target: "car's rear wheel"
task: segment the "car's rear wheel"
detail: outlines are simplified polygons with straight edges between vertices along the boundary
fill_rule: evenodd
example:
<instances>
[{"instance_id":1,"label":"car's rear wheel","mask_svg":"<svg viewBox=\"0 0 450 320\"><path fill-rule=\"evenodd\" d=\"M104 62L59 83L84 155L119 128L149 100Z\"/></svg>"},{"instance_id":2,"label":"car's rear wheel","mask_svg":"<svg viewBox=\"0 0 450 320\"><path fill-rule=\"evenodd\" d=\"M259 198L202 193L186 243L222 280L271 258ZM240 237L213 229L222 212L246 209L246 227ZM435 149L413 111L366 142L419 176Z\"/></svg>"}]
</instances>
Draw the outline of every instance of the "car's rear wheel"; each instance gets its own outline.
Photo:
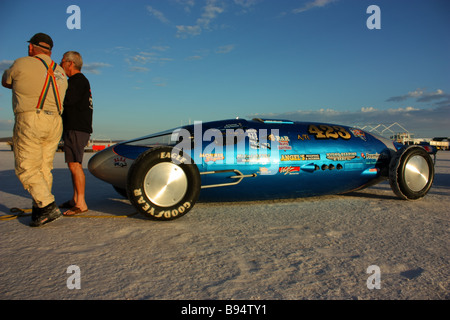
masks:
<instances>
[{"instance_id":1,"label":"car's rear wheel","mask_svg":"<svg viewBox=\"0 0 450 320\"><path fill-rule=\"evenodd\" d=\"M189 157L181 152L170 147L158 147L160 148L151 149L140 155L133 163L128 174L127 181L127 187L128 197L131 202L141 214L148 218L158 220L172 220L180 217L184 215L193 207L199 196L201 183L198 169Z\"/></svg>"},{"instance_id":2,"label":"car's rear wheel","mask_svg":"<svg viewBox=\"0 0 450 320\"><path fill-rule=\"evenodd\" d=\"M399 150L391 162L389 177L391 187L395 194L402 199L413 200L421 198L427 194L432 185L434 178L434 165L431 157L422 147L416 146L410 146L403 149Z\"/></svg>"}]
</instances>

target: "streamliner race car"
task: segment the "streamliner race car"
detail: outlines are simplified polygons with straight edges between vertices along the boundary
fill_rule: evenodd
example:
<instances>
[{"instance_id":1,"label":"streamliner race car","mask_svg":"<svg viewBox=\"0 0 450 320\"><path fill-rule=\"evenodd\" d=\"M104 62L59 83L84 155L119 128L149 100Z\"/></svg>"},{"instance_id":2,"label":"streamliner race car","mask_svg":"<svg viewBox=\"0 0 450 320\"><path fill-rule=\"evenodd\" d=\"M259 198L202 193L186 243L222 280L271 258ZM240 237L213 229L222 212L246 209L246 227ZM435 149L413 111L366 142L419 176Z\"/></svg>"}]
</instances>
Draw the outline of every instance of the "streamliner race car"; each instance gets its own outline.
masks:
<instances>
[{"instance_id":1,"label":"streamliner race car","mask_svg":"<svg viewBox=\"0 0 450 320\"><path fill-rule=\"evenodd\" d=\"M160 220L171 220L183 216L193 208L197 200L214 201L233 201L293 198L347 193L373 185L388 179L394 193L401 199L414 200L425 196L431 187L434 177L434 164L428 152L421 146L406 146L353 127L330 124L261 119L245 120L240 118L204 123L200 122L118 143L94 155L88 163L88 169L96 177L111 184L119 193L127 197L138 212L151 219Z\"/></svg>"}]
</instances>

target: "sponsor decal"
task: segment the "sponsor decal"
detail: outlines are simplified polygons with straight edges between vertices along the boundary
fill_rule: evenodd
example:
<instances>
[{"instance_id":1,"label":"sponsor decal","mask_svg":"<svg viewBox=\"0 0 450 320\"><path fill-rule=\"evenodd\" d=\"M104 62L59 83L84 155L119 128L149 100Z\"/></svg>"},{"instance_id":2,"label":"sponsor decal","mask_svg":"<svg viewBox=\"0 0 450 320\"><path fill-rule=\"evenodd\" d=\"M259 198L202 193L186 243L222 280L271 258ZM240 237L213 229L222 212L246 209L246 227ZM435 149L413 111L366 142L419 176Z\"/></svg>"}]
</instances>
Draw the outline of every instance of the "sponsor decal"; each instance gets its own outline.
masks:
<instances>
[{"instance_id":1,"label":"sponsor decal","mask_svg":"<svg viewBox=\"0 0 450 320\"><path fill-rule=\"evenodd\" d=\"M278 149L281 150L292 150L292 147L290 146L288 141L279 141Z\"/></svg>"},{"instance_id":2,"label":"sponsor decal","mask_svg":"<svg viewBox=\"0 0 450 320\"><path fill-rule=\"evenodd\" d=\"M258 137L257 130L253 129L248 129L246 132L247 135L249 139L250 147L253 149L270 149L270 143L262 142L259 141Z\"/></svg>"},{"instance_id":3,"label":"sponsor decal","mask_svg":"<svg viewBox=\"0 0 450 320\"><path fill-rule=\"evenodd\" d=\"M285 167L280 167L279 169L279 173L286 175L292 175L299 174L300 172L300 167L298 166L289 166Z\"/></svg>"},{"instance_id":4,"label":"sponsor decal","mask_svg":"<svg viewBox=\"0 0 450 320\"><path fill-rule=\"evenodd\" d=\"M222 128L227 129L242 128L242 124L240 123L230 123L232 124L227 124Z\"/></svg>"},{"instance_id":5,"label":"sponsor decal","mask_svg":"<svg viewBox=\"0 0 450 320\"><path fill-rule=\"evenodd\" d=\"M357 158L357 153L355 152L345 152L341 153L327 153L326 156L327 159L335 161L346 161L351 160Z\"/></svg>"},{"instance_id":6,"label":"sponsor decal","mask_svg":"<svg viewBox=\"0 0 450 320\"><path fill-rule=\"evenodd\" d=\"M127 165L126 158L122 157L118 157L113 160L114 162L114 166L117 167L126 167Z\"/></svg>"},{"instance_id":7,"label":"sponsor decal","mask_svg":"<svg viewBox=\"0 0 450 320\"><path fill-rule=\"evenodd\" d=\"M278 149L281 150L292 150L292 148L289 143L290 141L289 137L287 136L277 136L272 134L268 136L268 140L270 141L274 141L278 142Z\"/></svg>"},{"instance_id":8,"label":"sponsor decal","mask_svg":"<svg viewBox=\"0 0 450 320\"><path fill-rule=\"evenodd\" d=\"M237 162L240 163L266 163L270 162L270 155L264 154L238 154L237 157Z\"/></svg>"},{"instance_id":9,"label":"sponsor decal","mask_svg":"<svg viewBox=\"0 0 450 320\"><path fill-rule=\"evenodd\" d=\"M373 154L367 153L361 153L362 158L368 160L377 160L379 159L381 155L378 153Z\"/></svg>"},{"instance_id":10,"label":"sponsor decal","mask_svg":"<svg viewBox=\"0 0 450 320\"><path fill-rule=\"evenodd\" d=\"M367 141L365 134L365 132L363 130L355 128L350 128L350 130L354 136L360 138L365 141Z\"/></svg>"},{"instance_id":11,"label":"sponsor decal","mask_svg":"<svg viewBox=\"0 0 450 320\"><path fill-rule=\"evenodd\" d=\"M318 154L289 154L287 155L282 155L280 159L280 161L299 161L316 160L320 160L320 155Z\"/></svg>"},{"instance_id":12,"label":"sponsor decal","mask_svg":"<svg viewBox=\"0 0 450 320\"><path fill-rule=\"evenodd\" d=\"M265 167L260 167L259 170L259 174L262 175L273 175L277 173L277 172L269 168Z\"/></svg>"},{"instance_id":13,"label":"sponsor decal","mask_svg":"<svg viewBox=\"0 0 450 320\"><path fill-rule=\"evenodd\" d=\"M204 154L200 154L200 158L204 158L204 161L207 162L214 162L218 160L224 160L224 156L223 153L216 153L218 154L210 153L202 153Z\"/></svg>"},{"instance_id":14,"label":"sponsor decal","mask_svg":"<svg viewBox=\"0 0 450 320\"><path fill-rule=\"evenodd\" d=\"M279 136L272 134L268 136L268 140L273 141L280 141L289 142L290 140L288 136Z\"/></svg>"},{"instance_id":15,"label":"sponsor decal","mask_svg":"<svg viewBox=\"0 0 450 320\"><path fill-rule=\"evenodd\" d=\"M373 159L380 160L384 160L388 158L388 154L384 153L375 153L373 154L369 153L365 153L363 157L365 157L367 159Z\"/></svg>"},{"instance_id":16,"label":"sponsor decal","mask_svg":"<svg viewBox=\"0 0 450 320\"><path fill-rule=\"evenodd\" d=\"M361 153L361 157L367 161L369 163L375 163L379 161L385 161L388 157L388 155L384 153L371 153L367 152L365 153Z\"/></svg>"}]
</instances>

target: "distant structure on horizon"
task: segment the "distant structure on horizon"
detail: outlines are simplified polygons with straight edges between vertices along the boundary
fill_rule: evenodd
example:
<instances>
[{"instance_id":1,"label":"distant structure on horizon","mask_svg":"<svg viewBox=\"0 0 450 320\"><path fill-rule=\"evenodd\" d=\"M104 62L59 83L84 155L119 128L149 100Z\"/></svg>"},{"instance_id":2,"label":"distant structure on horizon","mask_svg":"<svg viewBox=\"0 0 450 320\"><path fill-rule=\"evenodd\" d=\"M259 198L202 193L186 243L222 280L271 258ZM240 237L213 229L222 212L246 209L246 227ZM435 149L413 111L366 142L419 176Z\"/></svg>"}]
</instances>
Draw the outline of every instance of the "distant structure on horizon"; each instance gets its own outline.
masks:
<instances>
[{"instance_id":1,"label":"distant structure on horizon","mask_svg":"<svg viewBox=\"0 0 450 320\"><path fill-rule=\"evenodd\" d=\"M368 132L372 132L382 136L386 136L387 135L392 136L399 132L405 133L409 136L415 135L411 133L401 125L397 122L396 122L389 125L381 124L382 123L375 125L370 125L358 126L359 128ZM393 128L397 128L395 132Z\"/></svg>"},{"instance_id":2,"label":"distant structure on horizon","mask_svg":"<svg viewBox=\"0 0 450 320\"><path fill-rule=\"evenodd\" d=\"M447 137L421 138L414 138L414 133L411 133L405 128L397 122L388 125L382 124L358 126L359 128L368 132L372 132L403 144L414 144L418 145L423 144L428 144L434 146L438 149L443 150L449 150L450 145L449 138Z\"/></svg>"}]
</instances>

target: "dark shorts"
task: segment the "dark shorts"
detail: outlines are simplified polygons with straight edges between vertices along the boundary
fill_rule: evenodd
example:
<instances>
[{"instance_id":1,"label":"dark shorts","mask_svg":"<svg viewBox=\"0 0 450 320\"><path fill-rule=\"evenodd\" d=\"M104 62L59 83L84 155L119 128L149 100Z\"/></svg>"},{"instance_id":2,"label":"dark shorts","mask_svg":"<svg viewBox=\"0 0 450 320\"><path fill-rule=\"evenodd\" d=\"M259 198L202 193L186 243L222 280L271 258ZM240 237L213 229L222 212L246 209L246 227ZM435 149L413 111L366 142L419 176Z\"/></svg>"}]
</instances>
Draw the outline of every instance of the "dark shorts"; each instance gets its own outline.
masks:
<instances>
[{"instance_id":1,"label":"dark shorts","mask_svg":"<svg viewBox=\"0 0 450 320\"><path fill-rule=\"evenodd\" d=\"M82 163L85 148L89 142L90 134L86 132L71 130L64 130L63 133L64 146L65 160L66 163L73 162L77 162Z\"/></svg>"}]
</instances>

